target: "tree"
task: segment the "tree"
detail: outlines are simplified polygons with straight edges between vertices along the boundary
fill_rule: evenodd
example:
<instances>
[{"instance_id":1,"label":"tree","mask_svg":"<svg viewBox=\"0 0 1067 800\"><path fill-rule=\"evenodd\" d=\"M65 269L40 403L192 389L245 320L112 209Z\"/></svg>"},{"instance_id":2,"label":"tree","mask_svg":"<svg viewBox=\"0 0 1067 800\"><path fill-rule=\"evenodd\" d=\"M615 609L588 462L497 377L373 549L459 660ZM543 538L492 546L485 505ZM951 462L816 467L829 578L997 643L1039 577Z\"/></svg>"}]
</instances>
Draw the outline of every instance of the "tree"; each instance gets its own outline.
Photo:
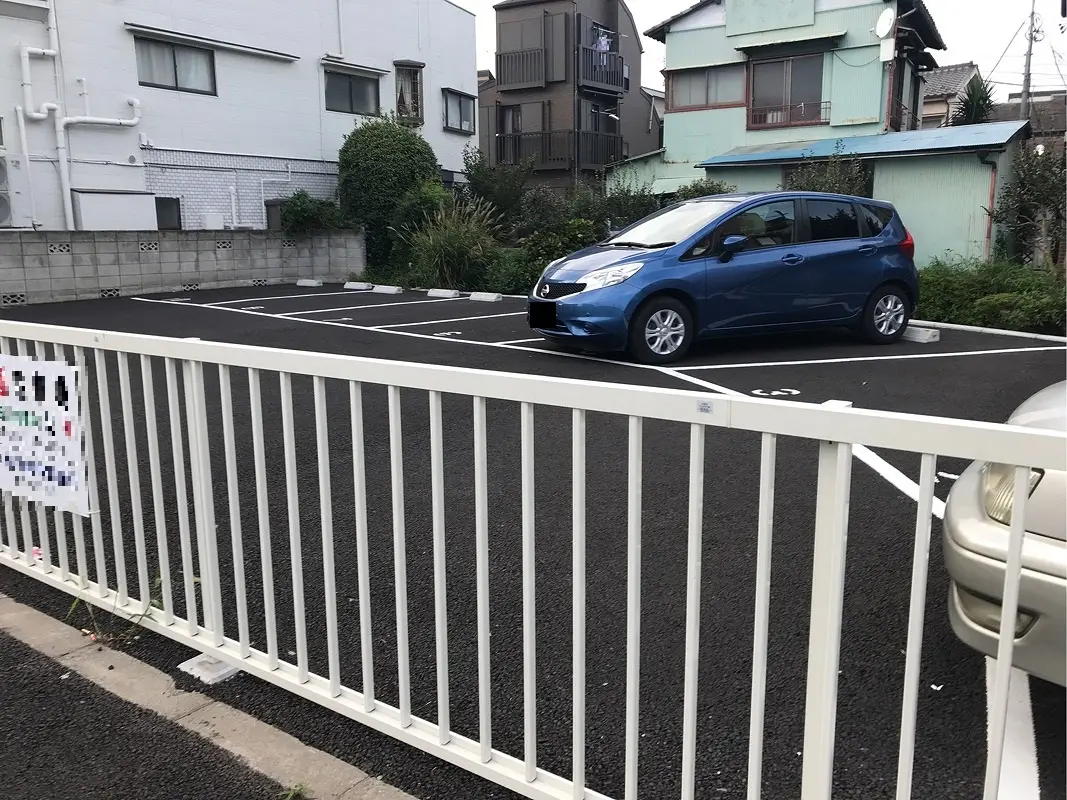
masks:
<instances>
[{"instance_id":1,"label":"tree","mask_svg":"<svg viewBox=\"0 0 1067 800\"><path fill-rule=\"evenodd\" d=\"M968 83L963 96L960 100L951 117L949 124L955 126L985 123L992 119L995 106L990 85L983 80L973 80Z\"/></svg>"},{"instance_id":2,"label":"tree","mask_svg":"<svg viewBox=\"0 0 1067 800\"><path fill-rule=\"evenodd\" d=\"M693 181L678 188L674 196L675 201L680 201L721 194L727 194L735 191L737 187L719 181L702 178Z\"/></svg>"},{"instance_id":3,"label":"tree","mask_svg":"<svg viewBox=\"0 0 1067 800\"><path fill-rule=\"evenodd\" d=\"M995 208L991 213L993 221L1001 226L1008 239L1009 253L1024 261L1036 260L1041 267L1048 267L1059 262L1063 245L1067 199L1063 188L1067 182L1067 155L1063 152L1039 151L1028 142L1022 142L1014 154L1010 176L1002 189Z\"/></svg>"},{"instance_id":4,"label":"tree","mask_svg":"<svg viewBox=\"0 0 1067 800\"><path fill-rule=\"evenodd\" d=\"M469 145L464 149L463 158L468 190L473 196L490 202L498 209L504 219L510 222L518 211L528 179L533 171L535 161L531 158L523 161L516 165L503 164L491 165L489 158L480 150Z\"/></svg>"},{"instance_id":5,"label":"tree","mask_svg":"<svg viewBox=\"0 0 1067 800\"><path fill-rule=\"evenodd\" d=\"M820 161L806 156L801 164L787 172L783 188L797 190L823 192L859 196L870 196L868 169L859 158L843 155L844 146L842 141L838 140L831 156Z\"/></svg>"},{"instance_id":6,"label":"tree","mask_svg":"<svg viewBox=\"0 0 1067 800\"><path fill-rule=\"evenodd\" d=\"M417 131L392 116L364 122L347 136L339 153L339 184L342 212L349 218L364 225L368 266L381 269L389 264L392 241L389 232L398 204L408 192L426 182L440 179L439 167L433 150Z\"/></svg>"}]
</instances>

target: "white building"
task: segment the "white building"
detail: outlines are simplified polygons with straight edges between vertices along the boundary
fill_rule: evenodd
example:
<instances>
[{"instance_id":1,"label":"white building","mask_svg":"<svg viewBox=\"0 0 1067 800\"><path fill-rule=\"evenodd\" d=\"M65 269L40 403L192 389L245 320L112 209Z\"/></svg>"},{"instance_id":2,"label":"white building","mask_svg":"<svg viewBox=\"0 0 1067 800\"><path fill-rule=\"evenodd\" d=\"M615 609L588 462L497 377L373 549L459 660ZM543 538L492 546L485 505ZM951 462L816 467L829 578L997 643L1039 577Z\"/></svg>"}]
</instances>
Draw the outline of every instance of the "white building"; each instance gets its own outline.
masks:
<instances>
[{"instance_id":1,"label":"white building","mask_svg":"<svg viewBox=\"0 0 1067 800\"><path fill-rule=\"evenodd\" d=\"M335 196L337 154L345 135L366 116L394 111L411 119L434 149L446 182L462 169L462 151L474 137L477 78L474 15L446 0L185 0L163 3L151 0L0 0L0 227L64 230L263 228L276 224L275 201L302 189L325 199Z\"/></svg>"}]
</instances>

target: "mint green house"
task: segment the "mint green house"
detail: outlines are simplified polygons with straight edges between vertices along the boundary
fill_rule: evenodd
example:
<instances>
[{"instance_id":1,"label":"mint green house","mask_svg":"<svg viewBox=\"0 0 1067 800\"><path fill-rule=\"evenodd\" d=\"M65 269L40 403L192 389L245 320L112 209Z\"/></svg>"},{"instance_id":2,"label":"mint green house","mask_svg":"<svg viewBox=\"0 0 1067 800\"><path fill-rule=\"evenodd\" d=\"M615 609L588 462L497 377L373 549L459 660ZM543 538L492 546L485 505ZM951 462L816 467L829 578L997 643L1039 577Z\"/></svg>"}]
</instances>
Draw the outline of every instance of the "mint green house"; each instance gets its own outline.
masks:
<instances>
[{"instance_id":1,"label":"mint green house","mask_svg":"<svg viewBox=\"0 0 1067 800\"><path fill-rule=\"evenodd\" d=\"M666 106L663 124L663 149L629 158L611 169L608 186L650 185L656 194L671 195L681 186L703 177L724 181L745 192L779 189L788 170L802 159L826 157L837 146L867 163L871 195L896 203L907 225L926 227L924 238L916 231L917 260L924 261L947 250L966 256L987 255L995 234L985 212L1009 168L1011 150L1029 128L1023 122L961 139L942 135L954 129L921 130L925 71L938 66L930 51L946 47L923 0L703 0L645 32L666 45ZM944 197L946 192L955 192L955 202L931 208L931 197Z\"/></svg>"}]
</instances>

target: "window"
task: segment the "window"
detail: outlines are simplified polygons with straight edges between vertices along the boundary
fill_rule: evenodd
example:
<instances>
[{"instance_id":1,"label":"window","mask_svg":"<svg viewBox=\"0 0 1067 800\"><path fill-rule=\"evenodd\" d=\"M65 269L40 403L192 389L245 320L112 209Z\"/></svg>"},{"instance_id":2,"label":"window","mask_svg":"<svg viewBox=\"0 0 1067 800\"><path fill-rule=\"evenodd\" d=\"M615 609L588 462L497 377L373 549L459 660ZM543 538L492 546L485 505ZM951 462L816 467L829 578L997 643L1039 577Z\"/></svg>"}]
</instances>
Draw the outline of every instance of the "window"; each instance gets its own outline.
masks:
<instances>
[{"instance_id":1,"label":"window","mask_svg":"<svg viewBox=\"0 0 1067 800\"><path fill-rule=\"evenodd\" d=\"M630 243L640 247L667 246L686 240L710 224L718 217L729 211L735 206L736 202L724 200L695 200L664 209L629 227L607 241L608 245L614 241Z\"/></svg>"},{"instance_id":2,"label":"window","mask_svg":"<svg viewBox=\"0 0 1067 800\"><path fill-rule=\"evenodd\" d=\"M810 230L809 241L824 241L855 238L859 238L859 226L855 209L852 204L844 201L820 200L807 200L807 206Z\"/></svg>"},{"instance_id":3,"label":"window","mask_svg":"<svg viewBox=\"0 0 1067 800\"><path fill-rule=\"evenodd\" d=\"M822 101L823 54L752 63L749 122L751 126L759 127L798 124L818 124L829 120Z\"/></svg>"},{"instance_id":4,"label":"window","mask_svg":"<svg viewBox=\"0 0 1067 800\"><path fill-rule=\"evenodd\" d=\"M942 126L944 122L944 115L935 115L933 116L923 116L921 125L922 129L929 129L938 128Z\"/></svg>"},{"instance_id":5,"label":"window","mask_svg":"<svg viewBox=\"0 0 1067 800\"><path fill-rule=\"evenodd\" d=\"M690 108L705 108L710 106L739 105L744 102L745 69L743 65L728 66L678 71L670 74L669 102L671 110Z\"/></svg>"},{"instance_id":6,"label":"window","mask_svg":"<svg viewBox=\"0 0 1067 800\"><path fill-rule=\"evenodd\" d=\"M630 91L630 66L627 64L623 64L623 87L625 92Z\"/></svg>"},{"instance_id":7,"label":"window","mask_svg":"<svg viewBox=\"0 0 1067 800\"><path fill-rule=\"evenodd\" d=\"M872 237L878 236L890 222L893 216L893 212L889 209L877 206L872 206L864 204L860 207L869 230Z\"/></svg>"},{"instance_id":8,"label":"window","mask_svg":"<svg viewBox=\"0 0 1067 800\"><path fill-rule=\"evenodd\" d=\"M475 132L475 98L449 89L443 90L444 98L444 129L471 134Z\"/></svg>"},{"instance_id":9,"label":"window","mask_svg":"<svg viewBox=\"0 0 1067 800\"><path fill-rule=\"evenodd\" d=\"M140 85L195 93L216 95L214 54L211 50L139 38L135 38L138 81Z\"/></svg>"},{"instance_id":10,"label":"window","mask_svg":"<svg viewBox=\"0 0 1067 800\"><path fill-rule=\"evenodd\" d=\"M155 197L155 202L158 230L182 230L180 200L177 198Z\"/></svg>"},{"instance_id":11,"label":"window","mask_svg":"<svg viewBox=\"0 0 1067 800\"><path fill-rule=\"evenodd\" d=\"M379 83L378 78L361 75L325 71L325 104L326 110L366 116L377 116L380 112Z\"/></svg>"},{"instance_id":12,"label":"window","mask_svg":"<svg viewBox=\"0 0 1067 800\"><path fill-rule=\"evenodd\" d=\"M423 101L422 68L414 66L396 66L396 109L397 115L400 119L419 124L423 123Z\"/></svg>"},{"instance_id":13,"label":"window","mask_svg":"<svg viewBox=\"0 0 1067 800\"><path fill-rule=\"evenodd\" d=\"M500 116L499 123L499 129L501 134L513 134L522 132L521 109L521 105L512 105L510 106L499 106L499 112Z\"/></svg>"},{"instance_id":14,"label":"window","mask_svg":"<svg viewBox=\"0 0 1067 800\"><path fill-rule=\"evenodd\" d=\"M726 236L741 235L748 237L745 249L748 250L789 245L796 241L795 226L795 204L792 200L773 202L750 208L726 221L716 232L715 252L719 251Z\"/></svg>"}]
</instances>

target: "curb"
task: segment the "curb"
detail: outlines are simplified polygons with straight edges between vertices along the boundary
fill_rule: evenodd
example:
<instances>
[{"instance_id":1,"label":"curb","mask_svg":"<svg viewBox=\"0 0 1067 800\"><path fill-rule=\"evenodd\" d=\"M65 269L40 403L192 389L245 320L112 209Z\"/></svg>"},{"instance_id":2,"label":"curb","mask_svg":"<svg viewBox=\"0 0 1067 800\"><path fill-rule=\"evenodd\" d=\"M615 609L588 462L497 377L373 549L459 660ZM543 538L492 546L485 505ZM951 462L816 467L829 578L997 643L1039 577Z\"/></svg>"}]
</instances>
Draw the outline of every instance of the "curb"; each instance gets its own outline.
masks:
<instances>
[{"instance_id":1,"label":"curb","mask_svg":"<svg viewBox=\"0 0 1067 800\"><path fill-rule=\"evenodd\" d=\"M177 690L169 676L125 653L92 643L77 630L50 616L0 594L0 630L66 667L119 698L154 712L237 757L240 761L283 786L303 785L314 800L416 800L411 796L324 752L303 744L294 737L236 709L200 693Z\"/></svg>"},{"instance_id":2,"label":"curb","mask_svg":"<svg viewBox=\"0 0 1067 800\"><path fill-rule=\"evenodd\" d=\"M953 330L957 330L991 334L1058 342L1059 343L1067 343L1067 337L1018 331L966 325L913 319L910 324Z\"/></svg>"}]
</instances>

